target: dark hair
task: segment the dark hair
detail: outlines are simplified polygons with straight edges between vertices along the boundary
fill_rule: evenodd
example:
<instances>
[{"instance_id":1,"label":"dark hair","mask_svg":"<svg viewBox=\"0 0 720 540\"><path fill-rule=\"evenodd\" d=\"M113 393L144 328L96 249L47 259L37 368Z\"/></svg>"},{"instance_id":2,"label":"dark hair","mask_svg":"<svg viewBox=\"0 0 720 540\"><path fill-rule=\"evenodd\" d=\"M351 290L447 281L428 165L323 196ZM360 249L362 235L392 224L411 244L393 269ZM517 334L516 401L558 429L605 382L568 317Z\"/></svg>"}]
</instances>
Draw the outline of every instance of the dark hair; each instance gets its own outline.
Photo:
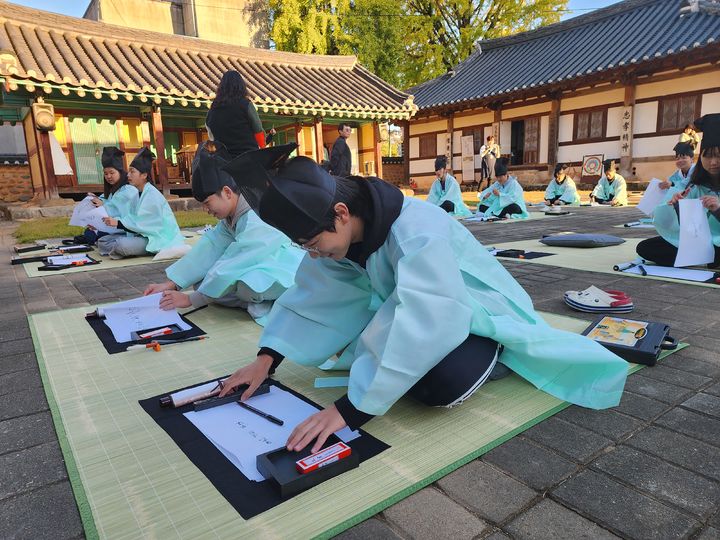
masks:
<instances>
[{"instance_id":1,"label":"dark hair","mask_svg":"<svg viewBox=\"0 0 720 540\"><path fill-rule=\"evenodd\" d=\"M210 108L215 108L224 105L233 103L247 97L247 86L241 74L234 70L229 70L223 74L216 91L216 96Z\"/></svg>"},{"instance_id":2,"label":"dark hair","mask_svg":"<svg viewBox=\"0 0 720 540\"><path fill-rule=\"evenodd\" d=\"M343 203L347 206L351 216L357 217L361 219L365 222L370 220L371 214L372 201L366 179L358 176L340 177L335 176L336 190L333 201L325 215L314 231L307 235L310 239L323 232L328 231L334 232L337 215L334 208L336 204Z\"/></svg>"},{"instance_id":3,"label":"dark hair","mask_svg":"<svg viewBox=\"0 0 720 540\"><path fill-rule=\"evenodd\" d=\"M489 141L494 138L494 135L490 135L486 137L486 141Z\"/></svg>"},{"instance_id":4,"label":"dark hair","mask_svg":"<svg viewBox=\"0 0 720 540\"><path fill-rule=\"evenodd\" d=\"M105 199L108 199L110 195L114 194L123 186L128 184L127 171L115 169L120 173L120 178L118 182L113 185L109 184L103 177L103 192ZM103 167L106 168L115 168L113 167Z\"/></svg>"},{"instance_id":5,"label":"dark hair","mask_svg":"<svg viewBox=\"0 0 720 540\"><path fill-rule=\"evenodd\" d=\"M695 165L691 178L690 183L694 185L703 186L716 190L720 187L720 181L714 181L707 170L702 166L702 156L707 154L712 151L720 153L720 146L711 146L701 151L700 156Z\"/></svg>"},{"instance_id":6,"label":"dark hair","mask_svg":"<svg viewBox=\"0 0 720 540\"><path fill-rule=\"evenodd\" d=\"M690 123L687 123L683 129L683 131L687 129L690 129L695 130L695 128L694 124Z\"/></svg>"},{"instance_id":7,"label":"dark hair","mask_svg":"<svg viewBox=\"0 0 720 540\"><path fill-rule=\"evenodd\" d=\"M566 164L564 163L557 163L554 169L554 175L552 176L556 177L560 171L561 171L568 168Z\"/></svg>"},{"instance_id":8,"label":"dark hair","mask_svg":"<svg viewBox=\"0 0 720 540\"><path fill-rule=\"evenodd\" d=\"M342 123L338 124L338 130L339 132L343 130L345 127L349 127L352 128L352 126L348 123Z\"/></svg>"}]
</instances>

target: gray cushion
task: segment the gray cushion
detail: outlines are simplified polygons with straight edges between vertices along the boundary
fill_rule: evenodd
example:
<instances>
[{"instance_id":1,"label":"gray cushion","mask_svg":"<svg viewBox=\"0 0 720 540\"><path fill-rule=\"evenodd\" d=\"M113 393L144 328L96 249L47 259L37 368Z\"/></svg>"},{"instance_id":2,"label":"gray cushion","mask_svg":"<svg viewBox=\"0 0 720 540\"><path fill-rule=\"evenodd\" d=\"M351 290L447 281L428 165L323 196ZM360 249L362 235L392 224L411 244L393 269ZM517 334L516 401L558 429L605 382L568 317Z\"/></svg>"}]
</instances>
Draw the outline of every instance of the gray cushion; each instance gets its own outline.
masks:
<instances>
[{"instance_id":1,"label":"gray cushion","mask_svg":"<svg viewBox=\"0 0 720 540\"><path fill-rule=\"evenodd\" d=\"M546 245L553 246L576 247L585 248L603 247L622 244L626 241L622 238L605 234L559 234L542 238L540 242Z\"/></svg>"}]
</instances>

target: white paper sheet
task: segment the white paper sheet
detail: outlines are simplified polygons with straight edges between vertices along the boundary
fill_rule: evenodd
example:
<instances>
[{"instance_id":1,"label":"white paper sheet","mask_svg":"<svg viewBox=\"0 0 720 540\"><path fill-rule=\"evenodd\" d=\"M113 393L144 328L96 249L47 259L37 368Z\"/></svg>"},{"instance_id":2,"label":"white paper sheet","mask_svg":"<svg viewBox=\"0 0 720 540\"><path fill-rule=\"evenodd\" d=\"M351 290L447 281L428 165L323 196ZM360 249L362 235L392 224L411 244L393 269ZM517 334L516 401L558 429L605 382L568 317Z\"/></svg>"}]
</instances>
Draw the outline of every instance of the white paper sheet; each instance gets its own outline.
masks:
<instances>
[{"instance_id":1,"label":"white paper sheet","mask_svg":"<svg viewBox=\"0 0 720 540\"><path fill-rule=\"evenodd\" d=\"M706 210L699 199L680 199L679 204L679 212L680 234L678 251L674 265L676 267L682 267L706 264L714 261L715 254Z\"/></svg>"},{"instance_id":2,"label":"white paper sheet","mask_svg":"<svg viewBox=\"0 0 720 540\"><path fill-rule=\"evenodd\" d=\"M699 282L706 282L714 276L714 272L701 270L669 267L650 265L643 266L648 276L664 277ZM636 266L622 271L633 274L642 275L641 270Z\"/></svg>"},{"instance_id":3,"label":"white paper sheet","mask_svg":"<svg viewBox=\"0 0 720 540\"><path fill-rule=\"evenodd\" d=\"M87 227L89 225L102 232L112 234L121 232L119 229L107 226L102 220L105 217L109 217L104 206L96 207L90 202L95 198L89 195L75 205L69 224L75 226Z\"/></svg>"},{"instance_id":4,"label":"white paper sheet","mask_svg":"<svg viewBox=\"0 0 720 540\"><path fill-rule=\"evenodd\" d=\"M158 293L118 303L99 310L99 314L105 316L105 323L111 330L115 339L119 343L124 343L132 340L131 334L141 330L175 324L183 330L188 330L193 328L182 320L176 310L160 310L159 303L162 293Z\"/></svg>"},{"instance_id":5,"label":"white paper sheet","mask_svg":"<svg viewBox=\"0 0 720 540\"><path fill-rule=\"evenodd\" d=\"M68 255L51 256L47 258L49 264L56 266L70 266L74 262L82 261L83 262L93 262L84 254L66 254Z\"/></svg>"},{"instance_id":6,"label":"white paper sheet","mask_svg":"<svg viewBox=\"0 0 720 540\"><path fill-rule=\"evenodd\" d=\"M290 393L272 385L269 393L251 398L246 402L264 412L283 420L284 426L279 426L233 403L228 404L198 412L188 412L183 415L198 428L247 478L253 481L265 480L256 468L256 459L258 455L283 446L296 426L314 413L318 412L317 408L309 404ZM335 434L342 440L347 442L359 436L358 432L345 428Z\"/></svg>"},{"instance_id":7,"label":"white paper sheet","mask_svg":"<svg viewBox=\"0 0 720 540\"><path fill-rule=\"evenodd\" d=\"M661 179L653 178L650 182L644 193L642 198L636 207L647 215L652 216L655 210L663 201L667 193L667 191L660 188Z\"/></svg>"}]
</instances>

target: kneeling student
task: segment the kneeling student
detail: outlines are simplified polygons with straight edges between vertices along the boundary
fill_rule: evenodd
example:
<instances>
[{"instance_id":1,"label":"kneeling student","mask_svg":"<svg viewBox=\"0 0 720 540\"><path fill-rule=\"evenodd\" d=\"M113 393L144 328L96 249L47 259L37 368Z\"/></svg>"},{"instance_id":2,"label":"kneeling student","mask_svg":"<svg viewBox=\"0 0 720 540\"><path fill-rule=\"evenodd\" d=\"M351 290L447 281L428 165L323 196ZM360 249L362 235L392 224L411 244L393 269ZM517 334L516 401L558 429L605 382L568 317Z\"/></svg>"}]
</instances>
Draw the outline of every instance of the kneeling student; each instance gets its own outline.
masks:
<instances>
[{"instance_id":1,"label":"kneeling student","mask_svg":"<svg viewBox=\"0 0 720 540\"><path fill-rule=\"evenodd\" d=\"M296 451L315 441L313 451L319 449L329 435L347 425L354 429L374 416L384 414L406 393L426 405L446 407L461 404L487 380L498 360L542 390L562 399L591 408L609 408L619 403L629 364L587 337L552 328L534 311L530 297L494 257L465 228L440 208L414 198L405 198L397 188L377 178L335 178L305 156L281 164L295 144L245 153L226 166L252 206L257 207L260 217L309 251L297 271L295 284L276 301L262 335L257 360L237 370L225 384L224 394L244 383L249 384L244 399L286 358L306 366L318 366L341 350L335 369L350 369L348 394L297 426L286 445ZM265 189L262 196L253 197L248 188ZM280 165L275 176L266 170Z\"/></svg>"},{"instance_id":2,"label":"kneeling student","mask_svg":"<svg viewBox=\"0 0 720 540\"><path fill-rule=\"evenodd\" d=\"M438 156L435 161L435 167L436 179L432 184L426 201L431 204L438 206L453 216L463 218L471 216L472 213L463 202L460 187L456 179L447 170L447 156Z\"/></svg>"},{"instance_id":3,"label":"kneeling student","mask_svg":"<svg viewBox=\"0 0 720 540\"><path fill-rule=\"evenodd\" d=\"M529 217L525 201L523 188L514 176L509 176L507 167L509 160L505 158L501 158L495 162L495 182L487 188L478 194L479 203L476 214L488 217L493 216L504 218L524 219Z\"/></svg>"},{"instance_id":4,"label":"kneeling student","mask_svg":"<svg viewBox=\"0 0 720 540\"><path fill-rule=\"evenodd\" d=\"M152 183L151 170L155 155L145 146L135 157L129 166L128 177L129 183L139 191L139 201L126 212L116 217L110 217L102 219L106 224L127 232L108 235L98 239L98 248L101 255L108 255L113 259L144 255L148 253L156 253L164 249L182 245L184 240L171 209L165 198Z\"/></svg>"},{"instance_id":5,"label":"kneeling student","mask_svg":"<svg viewBox=\"0 0 720 540\"><path fill-rule=\"evenodd\" d=\"M628 203L628 198L625 178L616 172L616 165L614 160L605 160L603 163L603 173L596 186L590 196L590 201L602 204L608 204L612 206L626 206Z\"/></svg>"},{"instance_id":6,"label":"kneeling student","mask_svg":"<svg viewBox=\"0 0 720 540\"><path fill-rule=\"evenodd\" d=\"M160 308L169 309L193 306L198 307L214 302L225 306L243 308L260 323L270 310L273 302L294 282L296 270L305 254L301 249L294 247L285 235L260 220L241 195L232 177L220 168L231 156L219 148L219 143L206 143L198 151L193 163L192 180L192 194L212 215L221 220L213 229L205 233L190 252L165 270L169 281L148 286L144 294L163 292ZM192 285L197 285L196 291L186 294L178 291Z\"/></svg>"},{"instance_id":7,"label":"kneeling student","mask_svg":"<svg viewBox=\"0 0 720 540\"><path fill-rule=\"evenodd\" d=\"M563 163L558 163L555 167L553 178L545 191L545 204L549 206L556 205L569 205L578 206L580 203L580 198L577 192L576 185L573 179L566 174L567 169L567 165Z\"/></svg>"}]
</instances>

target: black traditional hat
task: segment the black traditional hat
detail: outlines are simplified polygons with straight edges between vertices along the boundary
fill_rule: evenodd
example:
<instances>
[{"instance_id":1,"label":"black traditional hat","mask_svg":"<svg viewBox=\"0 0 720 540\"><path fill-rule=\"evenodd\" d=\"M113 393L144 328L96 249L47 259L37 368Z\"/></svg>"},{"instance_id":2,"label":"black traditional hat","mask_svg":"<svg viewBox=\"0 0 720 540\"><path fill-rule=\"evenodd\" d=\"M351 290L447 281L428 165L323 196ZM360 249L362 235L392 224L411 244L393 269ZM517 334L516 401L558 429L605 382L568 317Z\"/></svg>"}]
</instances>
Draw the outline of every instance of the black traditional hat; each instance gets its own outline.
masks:
<instances>
[{"instance_id":1,"label":"black traditional hat","mask_svg":"<svg viewBox=\"0 0 720 540\"><path fill-rule=\"evenodd\" d=\"M614 173L616 170L616 163L613 159L608 159L603 162L603 172L607 172L612 170Z\"/></svg>"},{"instance_id":2,"label":"black traditional hat","mask_svg":"<svg viewBox=\"0 0 720 540\"><path fill-rule=\"evenodd\" d=\"M685 156L694 157L694 150L693 146L689 143L685 142L678 142L673 149L676 156Z\"/></svg>"},{"instance_id":3,"label":"black traditional hat","mask_svg":"<svg viewBox=\"0 0 720 540\"><path fill-rule=\"evenodd\" d=\"M502 176L508 174L508 169L509 159L505 157L501 157L495 162L494 169L495 176Z\"/></svg>"},{"instance_id":4,"label":"black traditional hat","mask_svg":"<svg viewBox=\"0 0 720 540\"><path fill-rule=\"evenodd\" d=\"M439 156L435 159L434 170L437 171L447 167L447 157L445 156Z\"/></svg>"},{"instance_id":5,"label":"black traditional hat","mask_svg":"<svg viewBox=\"0 0 720 540\"><path fill-rule=\"evenodd\" d=\"M208 197L217 193L226 185L235 191L236 184L231 174L221 168L231 160L231 156L225 146L218 142L208 141L199 146L192 163L191 185L193 197L200 202L204 202Z\"/></svg>"},{"instance_id":6,"label":"black traditional hat","mask_svg":"<svg viewBox=\"0 0 720 540\"><path fill-rule=\"evenodd\" d=\"M126 153L114 146L103 147L101 158L101 162L104 169L110 167L120 172L125 170L123 155Z\"/></svg>"},{"instance_id":7,"label":"black traditional hat","mask_svg":"<svg viewBox=\"0 0 720 540\"><path fill-rule=\"evenodd\" d=\"M554 170L554 176L556 176L560 171L568 169L567 168L567 164L563 163L557 163Z\"/></svg>"},{"instance_id":8,"label":"black traditional hat","mask_svg":"<svg viewBox=\"0 0 720 540\"><path fill-rule=\"evenodd\" d=\"M156 157L148 147L143 147L135 156L130 164L130 166L142 173L147 173L149 178L151 176L152 166L152 162Z\"/></svg>"},{"instance_id":9,"label":"black traditional hat","mask_svg":"<svg viewBox=\"0 0 720 540\"><path fill-rule=\"evenodd\" d=\"M708 148L716 147L720 147L720 113L714 113L705 115L694 122L697 131L701 131L703 135L701 143L701 152Z\"/></svg>"}]
</instances>

